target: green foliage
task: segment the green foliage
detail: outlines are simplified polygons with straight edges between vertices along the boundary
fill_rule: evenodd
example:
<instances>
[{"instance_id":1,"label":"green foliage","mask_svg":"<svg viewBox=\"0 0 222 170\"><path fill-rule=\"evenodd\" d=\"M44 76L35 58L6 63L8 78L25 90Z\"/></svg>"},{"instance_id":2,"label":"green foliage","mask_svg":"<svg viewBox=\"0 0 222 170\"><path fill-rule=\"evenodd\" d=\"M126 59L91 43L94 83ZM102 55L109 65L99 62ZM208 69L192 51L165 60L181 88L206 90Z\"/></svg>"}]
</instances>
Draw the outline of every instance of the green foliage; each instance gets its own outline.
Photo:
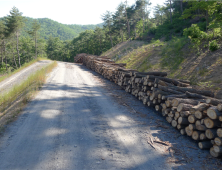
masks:
<instances>
[{"instance_id":1,"label":"green foliage","mask_svg":"<svg viewBox=\"0 0 222 170\"><path fill-rule=\"evenodd\" d=\"M206 37L206 33L200 30L200 28L196 25L198 24L192 24L190 28L185 28L184 31L184 35L190 38L190 39L194 39L197 38L202 39Z\"/></svg>"},{"instance_id":2,"label":"green foliage","mask_svg":"<svg viewBox=\"0 0 222 170\"><path fill-rule=\"evenodd\" d=\"M89 30L94 29L97 27L102 27L102 24L92 25L72 25L62 24L47 18L44 18L40 19L36 19L39 24L41 25L41 29L39 31L39 36L44 39L49 39L50 36L55 37L59 37L59 39L64 41L67 40L72 40L73 38L78 36L79 34L80 33L86 30ZM26 17L27 21L25 23L26 27L25 28L22 32L22 36L28 36L28 31L32 30L32 24L34 21L34 19Z\"/></svg>"},{"instance_id":3,"label":"green foliage","mask_svg":"<svg viewBox=\"0 0 222 170\"><path fill-rule=\"evenodd\" d=\"M9 34L18 33L19 33L22 27L24 27L24 23L25 19L22 15L21 11L20 13L19 10L15 7L14 6L10 12L10 15L7 16L5 21L6 21L5 23L7 32L9 37L11 35Z\"/></svg>"},{"instance_id":4,"label":"green foliage","mask_svg":"<svg viewBox=\"0 0 222 170\"><path fill-rule=\"evenodd\" d=\"M219 45L216 40L212 40L214 41L210 41L209 44L209 49L212 51L217 51L215 50L219 49L220 46Z\"/></svg>"},{"instance_id":5,"label":"green foliage","mask_svg":"<svg viewBox=\"0 0 222 170\"><path fill-rule=\"evenodd\" d=\"M201 31L197 24L192 24L190 28L186 28L185 27L184 32L183 34L190 39L193 44L193 48L197 49L198 50L198 54L200 50L200 48L199 48L201 44L201 40L208 38L208 36L205 32Z\"/></svg>"}]
</instances>

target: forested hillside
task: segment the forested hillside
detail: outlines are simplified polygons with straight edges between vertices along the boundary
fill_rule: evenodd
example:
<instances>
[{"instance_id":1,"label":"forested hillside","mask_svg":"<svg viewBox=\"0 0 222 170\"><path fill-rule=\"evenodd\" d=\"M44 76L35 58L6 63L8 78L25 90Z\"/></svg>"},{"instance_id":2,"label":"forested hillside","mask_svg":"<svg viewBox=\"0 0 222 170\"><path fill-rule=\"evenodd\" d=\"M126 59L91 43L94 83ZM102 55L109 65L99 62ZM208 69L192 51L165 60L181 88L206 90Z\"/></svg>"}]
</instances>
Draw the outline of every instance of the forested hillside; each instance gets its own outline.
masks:
<instances>
[{"instance_id":1,"label":"forested hillside","mask_svg":"<svg viewBox=\"0 0 222 170\"><path fill-rule=\"evenodd\" d=\"M23 30L21 31L21 35L26 37L30 35L26 32L32 29L32 24L34 20L36 20L41 24L41 28L39 31L39 36L44 39L49 39L50 36L55 37L59 37L59 39L64 41L67 40L71 40L75 37L76 37L82 32L86 30L93 30L97 27L103 28L103 24L89 25L83 25L71 24L73 25L62 24L47 18L41 18L35 19L27 17L23 17L25 18L24 20L25 26ZM3 20L3 18L0 18L0 20Z\"/></svg>"},{"instance_id":2,"label":"forested hillside","mask_svg":"<svg viewBox=\"0 0 222 170\"><path fill-rule=\"evenodd\" d=\"M62 24L47 18L41 18L36 20L41 24L41 29L39 30L39 34L41 38L45 39L49 39L50 36L55 37L59 37L61 41L62 40L64 41L67 40L72 40L73 38L78 36L79 34L80 33L86 30L94 29L97 27L102 27L102 24L92 25L70 25ZM26 20L24 30L22 31L22 35L24 36L28 36L27 32L25 31L31 30L32 24L34 20L35 19L26 17Z\"/></svg>"}]
</instances>

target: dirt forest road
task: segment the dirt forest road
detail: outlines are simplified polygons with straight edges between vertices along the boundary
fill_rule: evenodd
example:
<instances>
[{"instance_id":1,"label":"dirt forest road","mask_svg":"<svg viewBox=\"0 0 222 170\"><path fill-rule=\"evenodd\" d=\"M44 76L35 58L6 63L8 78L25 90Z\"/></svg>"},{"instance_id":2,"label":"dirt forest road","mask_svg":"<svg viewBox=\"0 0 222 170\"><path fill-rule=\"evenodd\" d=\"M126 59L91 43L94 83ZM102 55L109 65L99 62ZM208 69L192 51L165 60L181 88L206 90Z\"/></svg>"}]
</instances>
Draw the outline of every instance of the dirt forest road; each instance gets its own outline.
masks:
<instances>
[{"instance_id":1,"label":"dirt forest road","mask_svg":"<svg viewBox=\"0 0 222 170\"><path fill-rule=\"evenodd\" d=\"M216 165L214 159L209 161L205 165L204 161L209 154L204 152L198 157L199 151L191 149L196 147L193 143L183 136L179 138L177 131L168 125L163 123L163 119L147 107L143 106L136 98L126 93L113 83L103 79L96 73L94 73L81 65L69 63L58 62L58 67L54 69L45 85L33 101L29 103L25 110L21 114L16 121L9 125L0 140L0 170L74 170L127 169L155 170L182 169L209 169L213 170ZM166 141L166 145L156 142L157 140ZM177 141L181 145L177 146L173 144ZM181 152L180 157L176 157L178 152ZM155 127L157 123L162 126ZM190 149L183 147L189 145Z\"/></svg>"},{"instance_id":2,"label":"dirt forest road","mask_svg":"<svg viewBox=\"0 0 222 170\"><path fill-rule=\"evenodd\" d=\"M49 60L40 60L42 61L38 61L35 63L20 71L1 82L0 83L0 94L8 92L9 90L13 88L13 86L17 85L21 83L26 79L32 74L36 72L38 70L39 70L50 63L52 62Z\"/></svg>"}]
</instances>

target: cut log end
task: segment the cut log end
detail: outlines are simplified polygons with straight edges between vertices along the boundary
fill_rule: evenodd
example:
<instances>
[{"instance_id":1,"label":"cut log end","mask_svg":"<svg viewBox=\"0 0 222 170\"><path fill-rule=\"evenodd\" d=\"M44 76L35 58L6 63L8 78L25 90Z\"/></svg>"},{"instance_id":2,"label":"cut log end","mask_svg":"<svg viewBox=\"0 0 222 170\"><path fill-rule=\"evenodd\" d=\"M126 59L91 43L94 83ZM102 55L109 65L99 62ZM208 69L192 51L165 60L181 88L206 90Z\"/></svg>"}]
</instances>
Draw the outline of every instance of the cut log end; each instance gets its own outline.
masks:
<instances>
[{"instance_id":1,"label":"cut log end","mask_svg":"<svg viewBox=\"0 0 222 170\"><path fill-rule=\"evenodd\" d=\"M208 149L212 147L212 145L210 141L201 141L203 142L199 142L198 145L200 149Z\"/></svg>"},{"instance_id":2,"label":"cut log end","mask_svg":"<svg viewBox=\"0 0 222 170\"><path fill-rule=\"evenodd\" d=\"M211 146L210 151L211 156L216 157L222 156L221 155L221 154L214 151L214 147L212 147Z\"/></svg>"}]
</instances>

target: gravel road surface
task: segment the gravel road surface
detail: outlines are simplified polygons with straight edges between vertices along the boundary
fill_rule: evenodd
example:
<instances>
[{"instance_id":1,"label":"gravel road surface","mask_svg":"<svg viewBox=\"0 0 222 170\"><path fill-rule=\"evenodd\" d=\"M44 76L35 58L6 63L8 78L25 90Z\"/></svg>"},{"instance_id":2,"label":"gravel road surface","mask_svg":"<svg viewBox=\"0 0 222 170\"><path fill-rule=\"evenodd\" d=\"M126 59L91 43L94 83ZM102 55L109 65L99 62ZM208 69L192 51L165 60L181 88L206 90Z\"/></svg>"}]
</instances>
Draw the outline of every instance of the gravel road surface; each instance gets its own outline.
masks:
<instances>
[{"instance_id":1,"label":"gravel road surface","mask_svg":"<svg viewBox=\"0 0 222 170\"><path fill-rule=\"evenodd\" d=\"M9 91L12 87L21 83L26 79L32 74L36 72L38 70L42 68L51 62L50 60L41 60L43 61L38 61L35 63L31 65L17 73L13 75L1 82L0 83L0 94L4 93Z\"/></svg>"},{"instance_id":2,"label":"gravel road surface","mask_svg":"<svg viewBox=\"0 0 222 170\"><path fill-rule=\"evenodd\" d=\"M147 107L143 106L136 98L126 93L113 83L106 80L96 73L92 72L82 65L58 62L58 67L54 69L50 75L46 84L34 99L28 105L15 122L10 124L0 139L0 169L5 170L74 170L127 169L155 170L176 169L212 169L217 168L215 159L209 160L205 163L203 162L210 153L202 152L198 158L199 151L195 144L184 136L180 137L179 133L168 124L166 124L163 118ZM189 144L190 148L184 146Z\"/></svg>"}]
</instances>

